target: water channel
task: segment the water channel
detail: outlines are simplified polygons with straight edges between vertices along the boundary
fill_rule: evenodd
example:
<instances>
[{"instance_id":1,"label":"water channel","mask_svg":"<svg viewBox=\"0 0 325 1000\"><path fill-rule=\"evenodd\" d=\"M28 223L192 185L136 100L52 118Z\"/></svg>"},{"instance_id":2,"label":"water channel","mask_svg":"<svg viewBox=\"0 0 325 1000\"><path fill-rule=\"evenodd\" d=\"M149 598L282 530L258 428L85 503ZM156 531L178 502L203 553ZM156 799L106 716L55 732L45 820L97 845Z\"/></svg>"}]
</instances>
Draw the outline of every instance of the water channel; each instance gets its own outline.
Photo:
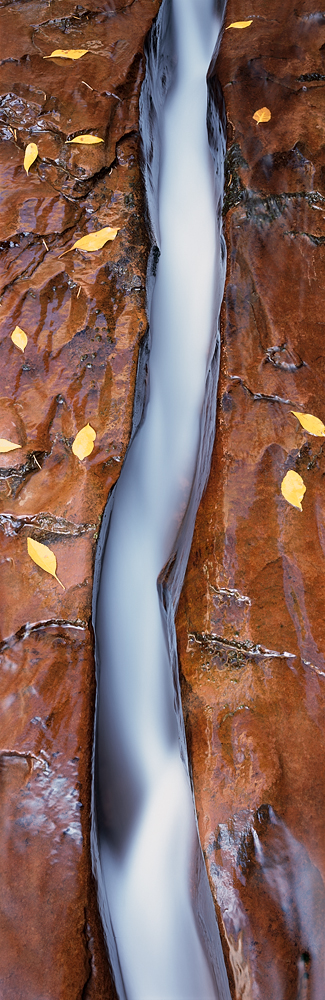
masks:
<instances>
[{"instance_id":1,"label":"water channel","mask_svg":"<svg viewBox=\"0 0 325 1000\"><path fill-rule=\"evenodd\" d=\"M93 845L102 917L120 1000L226 1000L230 998L215 915L199 846L179 698L172 619L160 599L164 589L156 585L166 564L176 554L178 573L170 608L174 612L194 523L195 513L208 469L208 441L211 437L218 366L218 319L223 291L225 266L220 216L223 178L223 137L216 111L210 112L210 142L213 133L213 155L208 140L206 75L221 28L222 10L211 0L164 0L147 45L147 73L142 95L141 120L148 208L153 247L148 280L149 370L146 382L139 367L141 407L135 418L135 431L115 492L106 513L99 550L100 578L95 616L98 674L97 739L95 765L95 791L98 834L93 829Z\"/></svg>"}]
</instances>

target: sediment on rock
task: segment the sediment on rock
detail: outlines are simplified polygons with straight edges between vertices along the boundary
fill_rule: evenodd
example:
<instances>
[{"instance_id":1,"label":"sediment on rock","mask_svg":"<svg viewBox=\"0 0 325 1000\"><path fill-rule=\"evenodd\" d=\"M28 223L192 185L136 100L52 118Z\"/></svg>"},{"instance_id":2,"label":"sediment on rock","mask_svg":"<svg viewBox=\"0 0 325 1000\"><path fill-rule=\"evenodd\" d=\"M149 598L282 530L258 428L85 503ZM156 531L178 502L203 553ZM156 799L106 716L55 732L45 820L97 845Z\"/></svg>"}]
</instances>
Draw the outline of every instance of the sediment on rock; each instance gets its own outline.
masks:
<instances>
[{"instance_id":1,"label":"sediment on rock","mask_svg":"<svg viewBox=\"0 0 325 1000\"><path fill-rule=\"evenodd\" d=\"M21 446L0 456L1 615L1 845L2 869L0 983L2 1000L32 1000L45 995L51 1000L113 1000L115 993L100 927L89 853L90 783L94 696L93 642L90 626L94 553L104 504L117 478L130 437L139 346L146 332L145 290L149 240L145 222L139 146L139 96L144 73L144 40L159 7L159 0L102 4L91 0L84 9L71 0L55 1L46 7L42 2L0 4L1 44L0 100L1 240L1 362L0 437ZM58 576L66 590L32 561L27 552L27 536L49 547L56 555ZM108 226L119 228L117 238L94 253L65 252L82 236ZM80 461L72 451L74 437L89 422L97 434L91 455ZM55 49L88 49L79 60L46 59ZM39 155L26 174L23 164L26 145L36 142ZM95 145L68 144L68 140L88 132L105 140ZM16 325L27 334L24 354L10 339Z\"/></svg>"},{"instance_id":2,"label":"sediment on rock","mask_svg":"<svg viewBox=\"0 0 325 1000\"><path fill-rule=\"evenodd\" d=\"M276 1000L323 995L325 890L324 885L324 645L323 442L304 431L291 410L312 413L325 422L323 372L324 205L325 201L322 128L325 33L325 16L304 3L281 5L272 0L265 10L254 0L247 15L253 22L244 29L225 31L216 67L226 101L228 142L224 218L228 258L226 286L221 322L221 357L216 436L208 486L200 506L177 621L183 704L201 839L223 939L233 999ZM301 511L288 504L281 493L281 482L289 468L299 473L307 487ZM236 0L229 0L224 26L243 19L245 13ZM262 107L270 108L271 120L257 125L253 114Z\"/></svg>"}]
</instances>

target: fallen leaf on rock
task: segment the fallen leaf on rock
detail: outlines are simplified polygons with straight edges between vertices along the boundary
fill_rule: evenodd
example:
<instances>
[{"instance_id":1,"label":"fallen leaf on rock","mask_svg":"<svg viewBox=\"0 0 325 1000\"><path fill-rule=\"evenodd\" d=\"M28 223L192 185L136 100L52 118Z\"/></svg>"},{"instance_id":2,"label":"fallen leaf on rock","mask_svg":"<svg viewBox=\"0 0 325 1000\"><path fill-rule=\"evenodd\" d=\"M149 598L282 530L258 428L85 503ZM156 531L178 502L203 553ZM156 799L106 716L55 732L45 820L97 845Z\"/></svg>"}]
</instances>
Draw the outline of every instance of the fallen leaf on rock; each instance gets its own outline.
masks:
<instances>
[{"instance_id":1,"label":"fallen leaf on rock","mask_svg":"<svg viewBox=\"0 0 325 1000\"><path fill-rule=\"evenodd\" d=\"M78 143L88 145L96 144L104 142L102 138L92 135L88 134L83 134L66 141L70 144L74 143Z\"/></svg>"},{"instance_id":2,"label":"fallen leaf on rock","mask_svg":"<svg viewBox=\"0 0 325 1000\"><path fill-rule=\"evenodd\" d=\"M96 439L96 432L88 422L77 434L72 445L72 451L81 461L93 452L95 437Z\"/></svg>"},{"instance_id":3,"label":"fallen leaf on rock","mask_svg":"<svg viewBox=\"0 0 325 1000\"><path fill-rule=\"evenodd\" d=\"M81 58L85 54L90 50L84 49L74 49L68 50L56 49L49 55L44 57L45 59L54 58L63 58L73 60L77 60Z\"/></svg>"},{"instance_id":4,"label":"fallen leaf on rock","mask_svg":"<svg viewBox=\"0 0 325 1000\"><path fill-rule=\"evenodd\" d=\"M63 252L60 256L61 257L72 250L77 249L87 251L94 251L102 248L107 241L115 239L119 228L105 227L97 231L96 231L85 236L76 241L69 249Z\"/></svg>"},{"instance_id":5,"label":"fallen leaf on rock","mask_svg":"<svg viewBox=\"0 0 325 1000\"><path fill-rule=\"evenodd\" d=\"M28 338L25 332L17 325L11 335L11 339L15 346L24 352L26 346L28 342Z\"/></svg>"},{"instance_id":6,"label":"fallen leaf on rock","mask_svg":"<svg viewBox=\"0 0 325 1000\"><path fill-rule=\"evenodd\" d=\"M281 491L283 496L288 503L302 511L302 507L301 502L306 491L305 485L301 476L293 470L289 470L282 481L281 486Z\"/></svg>"},{"instance_id":7,"label":"fallen leaf on rock","mask_svg":"<svg viewBox=\"0 0 325 1000\"><path fill-rule=\"evenodd\" d=\"M237 21L230 24L226 29L227 31L231 28L239 29L243 29L247 27L252 23L252 19L250 20Z\"/></svg>"},{"instance_id":8,"label":"fallen leaf on rock","mask_svg":"<svg viewBox=\"0 0 325 1000\"><path fill-rule=\"evenodd\" d=\"M316 417L311 414L307 414L296 411L291 411L292 414L296 416L301 425L306 431L312 435L317 436L325 436L325 427L323 423L320 419Z\"/></svg>"},{"instance_id":9,"label":"fallen leaf on rock","mask_svg":"<svg viewBox=\"0 0 325 1000\"><path fill-rule=\"evenodd\" d=\"M29 169L38 156L38 148L36 143L32 142L26 146L24 158L24 167L27 175L29 170Z\"/></svg>"},{"instance_id":10,"label":"fallen leaf on rock","mask_svg":"<svg viewBox=\"0 0 325 1000\"><path fill-rule=\"evenodd\" d=\"M253 119L259 124L259 123L268 122L271 118L271 112L267 107L263 107L255 112L253 115Z\"/></svg>"},{"instance_id":11,"label":"fallen leaf on rock","mask_svg":"<svg viewBox=\"0 0 325 1000\"><path fill-rule=\"evenodd\" d=\"M31 537L27 537L27 547L30 558L41 568L54 577L64 590L64 586L58 578L56 574L57 561L54 552L48 547L43 544L38 542Z\"/></svg>"},{"instance_id":12,"label":"fallen leaf on rock","mask_svg":"<svg viewBox=\"0 0 325 1000\"><path fill-rule=\"evenodd\" d=\"M14 450L19 449L22 447L18 444L5 439L0 438L0 453L3 454L8 453Z\"/></svg>"}]
</instances>

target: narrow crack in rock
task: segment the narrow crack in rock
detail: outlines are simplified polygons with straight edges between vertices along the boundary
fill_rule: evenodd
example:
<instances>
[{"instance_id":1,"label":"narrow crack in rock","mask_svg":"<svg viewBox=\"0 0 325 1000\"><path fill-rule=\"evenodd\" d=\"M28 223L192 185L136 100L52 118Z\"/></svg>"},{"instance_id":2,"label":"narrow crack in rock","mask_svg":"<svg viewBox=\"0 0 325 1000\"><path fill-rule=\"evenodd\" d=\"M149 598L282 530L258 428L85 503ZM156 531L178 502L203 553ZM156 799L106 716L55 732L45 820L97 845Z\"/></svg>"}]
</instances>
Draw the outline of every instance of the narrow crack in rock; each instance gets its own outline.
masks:
<instances>
[{"instance_id":1,"label":"narrow crack in rock","mask_svg":"<svg viewBox=\"0 0 325 1000\"><path fill-rule=\"evenodd\" d=\"M0 644L0 653L29 637L32 633L36 632L45 631L49 628L65 628L70 629L85 630L89 631L89 623L78 618L72 621L64 619L51 619L40 622L30 623L25 624L18 629L17 632L3 640Z\"/></svg>"},{"instance_id":2,"label":"narrow crack in rock","mask_svg":"<svg viewBox=\"0 0 325 1000\"><path fill-rule=\"evenodd\" d=\"M270 395L262 393L255 393L246 385L241 377L236 375L227 375L231 380L236 382L241 385L244 390L249 394L254 401L261 400L283 404L292 406L300 404L298 403L294 403L289 399L280 397L276 395Z\"/></svg>"},{"instance_id":3,"label":"narrow crack in rock","mask_svg":"<svg viewBox=\"0 0 325 1000\"><path fill-rule=\"evenodd\" d=\"M190 642L196 642L205 649L210 652L217 652L219 648L225 648L236 651L238 650L248 658L254 657L273 658L296 658L295 654L285 651L281 652L269 649L257 644L248 641L242 642L225 639L221 636L211 633L201 633L196 632L187 634Z\"/></svg>"},{"instance_id":4,"label":"narrow crack in rock","mask_svg":"<svg viewBox=\"0 0 325 1000\"><path fill-rule=\"evenodd\" d=\"M16 516L4 513L0 515L0 529L8 536L12 537L17 535L26 527L32 528L36 532L45 535L77 537L95 531L99 524L93 523L82 523L77 525L60 517L54 517L49 513L45 512L38 515L23 516Z\"/></svg>"}]
</instances>

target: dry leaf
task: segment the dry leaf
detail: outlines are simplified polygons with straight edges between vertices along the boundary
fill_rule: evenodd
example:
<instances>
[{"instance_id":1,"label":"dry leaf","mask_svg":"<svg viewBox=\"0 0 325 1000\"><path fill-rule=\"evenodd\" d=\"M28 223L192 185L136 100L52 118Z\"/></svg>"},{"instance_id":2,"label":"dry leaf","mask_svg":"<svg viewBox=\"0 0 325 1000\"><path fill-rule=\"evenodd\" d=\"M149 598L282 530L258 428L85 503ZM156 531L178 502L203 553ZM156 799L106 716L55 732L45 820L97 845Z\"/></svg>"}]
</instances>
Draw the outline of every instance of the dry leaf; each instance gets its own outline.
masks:
<instances>
[{"instance_id":1,"label":"dry leaf","mask_svg":"<svg viewBox=\"0 0 325 1000\"><path fill-rule=\"evenodd\" d=\"M0 453L3 454L8 453L14 450L19 449L22 447L18 444L5 439L0 438Z\"/></svg>"},{"instance_id":2,"label":"dry leaf","mask_svg":"<svg viewBox=\"0 0 325 1000\"><path fill-rule=\"evenodd\" d=\"M30 558L41 568L54 577L64 590L64 586L58 578L56 574L57 561L55 555L51 549L43 544L38 542L30 537L27 537L27 547Z\"/></svg>"},{"instance_id":3,"label":"dry leaf","mask_svg":"<svg viewBox=\"0 0 325 1000\"><path fill-rule=\"evenodd\" d=\"M77 434L72 445L72 451L81 461L93 452L95 437L96 439L96 433L88 422Z\"/></svg>"},{"instance_id":4,"label":"dry leaf","mask_svg":"<svg viewBox=\"0 0 325 1000\"><path fill-rule=\"evenodd\" d=\"M67 143L71 144L74 143L78 143L88 145L97 144L105 141L101 138L93 135L87 134L83 134L75 137L71 140L67 140Z\"/></svg>"},{"instance_id":5,"label":"dry leaf","mask_svg":"<svg viewBox=\"0 0 325 1000\"><path fill-rule=\"evenodd\" d=\"M306 431L312 435L317 436L325 436L325 427L321 420L311 414L307 414L295 411L291 411L292 414L296 416L301 425Z\"/></svg>"},{"instance_id":6,"label":"dry leaf","mask_svg":"<svg viewBox=\"0 0 325 1000\"><path fill-rule=\"evenodd\" d=\"M251 23L253 23L251 18L251 20L239 21L234 22L229 25L225 30L229 30L229 28L242 29L246 28L246 27L250 26Z\"/></svg>"},{"instance_id":7,"label":"dry leaf","mask_svg":"<svg viewBox=\"0 0 325 1000\"><path fill-rule=\"evenodd\" d=\"M28 338L25 332L17 325L11 335L11 339L14 344L18 348L23 352L25 351L25 348L28 342Z\"/></svg>"},{"instance_id":8,"label":"dry leaf","mask_svg":"<svg viewBox=\"0 0 325 1000\"><path fill-rule=\"evenodd\" d=\"M84 49L74 49L68 50L56 49L49 55L44 57L45 59L54 58L62 58L74 60L78 60L80 58L90 50Z\"/></svg>"},{"instance_id":9,"label":"dry leaf","mask_svg":"<svg viewBox=\"0 0 325 1000\"><path fill-rule=\"evenodd\" d=\"M253 115L253 119L258 123L262 123L267 122L271 119L271 114L270 110L266 107L263 107L255 112Z\"/></svg>"},{"instance_id":10,"label":"dry leaf","mask_svg":"<svg viewBox=\"0 0 325 1000\"><path fill-rule=\"evenodd\" d=\"M302 511L302 507L301 502L306 491L305 485L300 475L293 470L287 472L281 484L281 492L285 499L288 503Z\"/></svg>"},{"instance_id":11,"label":"dry leaf","mask_svg":"<svg viewBox=\"0 0 325 1000\"><path fill-rule=\"evenodd\" d=\"M97 231L96 231L85 236L76 241L75 244L59 256L62 257L67 253L74 249L78 249L86 251L94 251L102 248L107 241L115 239L119 228L105 227Z\"/></svg>"},{"instance_id":12,"label":"dry leaf","mask_svg":"<svg viewBox=\"0 0 325 1000\"><path fill-rule=\"evenodd\" d=\"M29 169L38 156L38 148L36 143L32 142L26 146L24 158L24 167L27 175L29 170Z\"/></svg>"}]
</instances>

